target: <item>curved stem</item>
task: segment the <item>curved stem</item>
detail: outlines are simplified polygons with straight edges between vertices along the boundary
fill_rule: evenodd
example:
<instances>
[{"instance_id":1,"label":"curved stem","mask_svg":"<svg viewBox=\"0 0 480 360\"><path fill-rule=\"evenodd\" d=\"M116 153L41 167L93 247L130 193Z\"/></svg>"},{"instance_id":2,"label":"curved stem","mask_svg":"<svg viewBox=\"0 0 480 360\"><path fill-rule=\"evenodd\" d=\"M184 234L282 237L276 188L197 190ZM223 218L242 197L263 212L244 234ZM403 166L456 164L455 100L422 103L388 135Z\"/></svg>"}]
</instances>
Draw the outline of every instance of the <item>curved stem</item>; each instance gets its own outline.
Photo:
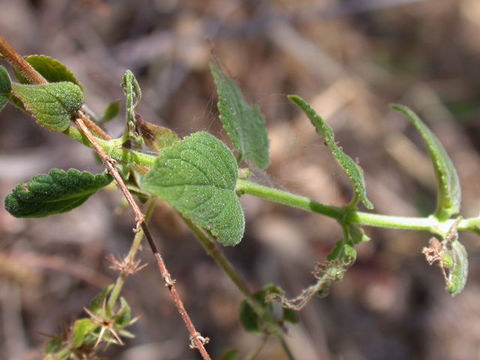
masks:
<instances>
[{"instance_id":1,"label":"curved stem","mask_svg":"<svg viewBox=\"0 0 480 360\"><path fill-rule=\"evenodd\" d=\"M303 196L296 195L288 192L256 184L246 180L238 179L237 181L236 190L239 195L248 194L276 202L308 211L322 214L330 217L342 222L350 222L362 225L397 229L418 230L423 230L438 234L447 234L456 219L450 219L441 223L433 217L409 217L385 215L356 211L351 211L346 207L339 207L323 204ZM459 223L457 228L460 230L480 231L480 218L472 218L470 219L462 219Z\"/></svg>"},{"instance_id":2,"label":"curved stem","mask_svg":"<svg viewBox=\"0 0 480 360\"><path fill-rule=\"evenodd\" d=\"M440 224L434 217L410 217L376 214L358 211L351 211L346 208L324 204L303 196L257 184L251 182L243 179L237 179L236 190L239 195L248 194L307 211L325 215L340 221L347 221L363 225L396 229L419 230L423 230L438 234L447 234L456 219L450 219ZM98 142L112 158L120 161L126 158L133 162L144 166L151 167L155 160L154 156L130 150L118 148L110 142L98 139ZM462 219L457 226L457 230L468 230L480 233L480 217L474 218ZM86 145L89 145L87 140L83 136L76 128L72 126L64 132L68 136Z\"/></svg>"},{"instance_id":3,"label":"curved stem","mask_svg":"<svg viewBox=\"0 0 480 360\"><path fill-rule=\"evenodd\" d=\"M237 179L236 190L239 195L248 194L283 204L302 209L307 211L319 213L339 220L343 217L345 212L342 208L321 203L303 196L297 195L284 191L256 184L245 180Z\"/></svg>"}]
</instances>

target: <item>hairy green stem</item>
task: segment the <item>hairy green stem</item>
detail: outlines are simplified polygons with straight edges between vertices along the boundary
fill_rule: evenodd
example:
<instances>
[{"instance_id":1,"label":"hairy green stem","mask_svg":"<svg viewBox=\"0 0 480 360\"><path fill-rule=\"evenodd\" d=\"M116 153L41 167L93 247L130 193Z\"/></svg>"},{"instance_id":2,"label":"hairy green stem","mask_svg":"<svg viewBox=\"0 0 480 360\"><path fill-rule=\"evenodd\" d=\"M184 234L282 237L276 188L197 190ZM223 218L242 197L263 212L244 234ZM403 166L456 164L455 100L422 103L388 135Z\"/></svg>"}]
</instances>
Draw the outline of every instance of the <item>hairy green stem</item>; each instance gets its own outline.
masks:
<instances>
[{"instance_id":1,"label":"hairy green stem","mask_svg":"<svg viewBox=\"0 0 480 360\"><path fill-rule=\"evenodd\" d=\"M319 213L340 220L344 214L345 211L341 208L320 203L306 197L297 195L284 191L256 184L246 180L238 179L237 181L236 190L239 195L248 194L283 204L302 209L307 211Z\"/></svg>"},{"instance_id":2,"label":"hairy green stem","mask_svg":"<svg viewBox=\"0 0 480 360\"><path fill-rule=\"evenodd\" d=\"M347 221L361 225L396 229L423 230L442 235L447 234L456 219L450 219L441 223L432 217L410 217L376 214L358 211L351 211L348 206L344 207L338 207L321 203L306 197L294 194L284 191L253 183L243 179L237 179L236 191L239 195L248 194L307 211L322 214L335 219L341 222ZM107 154L117 161L127 161L140 165L151 167L155 160L155 156L131 150L121 148L114 140L108 141L98 138L97 141L104 149ZM457 230L466 230L480 232L480 217L462 219L457 226ZM85 137L75 127L71 126L64 133L64 134L85 145L90 146Z\"/></svg>"},{"instance_id":3,"label":"hairy green stem","mask_svg":"<svg viewBox=\"0 0 480 360\"><path fill-rule=\"evenodd\" d=\"M237 181L236 190L239 195L248 194L276 202L308 211L322 214L330 217L342 222L350 222L362 225L398 229L419 230L423 230L438 234L447 234L456 219L450 219L441 223L433 217L408 217L385 215L356 211L350 211L348 207L339 207L323 204L303 196L296 195L288 192L256 184L246 180L238 179ZM480 218L462 219L457 226L458 230L468 230L475 231L475 227L480 227Z\"/></svg>"},{"instance_id":4,"label":"hairy green stem","mask_svg":"<svg viewBox=\"0 0 480 360\"><path fill-rule=\"evenodd\" d=\"M362 225L395 229L422 230L428 231L436 234L443 235L447 234L456 219L453 218L440 223L433 217L410 217L376 214L358 211L351 211L348 205L345 207L338 207L321 203L306 197L294 194L284 191L253 183L243 179L237 179L236 190L239 195L248 194L279 203L301 209L307 211L322 214L335 219L341 222L350 222ZM99 144L103 147L106 153L114 159L118 161L127 161L141 165L151 167L155 160L155 156L131 150L121 148L114 140L109 141L97 139ZM473 231L480 233L480 217L462 219L458 224L457 229ZM82 134L74 127L72 126L63 133L68 136L77 141L88 146L89 144Z\"/></svg>"},{"instance_id":5,"label":"hairy green stem","mask_svg":"<svg viewBox=\"0 0 480 360\"><path fill-rule=\"evenodd\" d=\"M118 141L115 139L109 141L98 138L96 138L97 141L102 148L103 148L107 155L116 160L123 163L124 162L133 163L144 166L151 167L155 160L155 156L150 155L140 152L132 150L122 148ZM85 145L91 147L91 146L85 136L74 126L71 126L67 129L63 133L76 141Z\"/></svg>"},{"instance_id":6,"label":"hairy green stem","mask_svg":"<svg viewBox=\"0 0 480 360\"><path fill-rule=\"evenodd\" d=\"M126 268L122 270L116 281L115 285L110 295L107 305L107 309L111 312L116 302L125 282L125 278L129 273ZM140 245L143 238L144 233L141 228L135 235L135 236L128 253L123 262L124 266L125 265L133 264L135 256L138 250ZM155 199L151 199L146 212L145 217L145 221L148 221L152 213L155 206Z\"/></svg>"}]
</instances>

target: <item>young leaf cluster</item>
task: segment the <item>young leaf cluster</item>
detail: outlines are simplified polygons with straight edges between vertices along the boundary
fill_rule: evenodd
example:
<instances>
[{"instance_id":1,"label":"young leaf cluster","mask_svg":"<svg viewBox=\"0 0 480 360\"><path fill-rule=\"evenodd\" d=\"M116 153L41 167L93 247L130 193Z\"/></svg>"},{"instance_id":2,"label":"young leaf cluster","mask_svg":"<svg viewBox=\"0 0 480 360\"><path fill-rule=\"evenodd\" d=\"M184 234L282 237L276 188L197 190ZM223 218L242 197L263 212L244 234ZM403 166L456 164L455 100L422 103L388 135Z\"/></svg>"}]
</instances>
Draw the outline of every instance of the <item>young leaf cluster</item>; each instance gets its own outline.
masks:
<instances>
[{"instance_id":1,"label":"young leaf cluster","mask_svg":"<svg viewBox=\"0 0 480 360\"><path fill-rule=\"evenodd\" d=\"M123 344L121 337L133 338L134 334L125 329L137 321L137 317L132 319L130 306L124 298L120 298L120 308L114 313L106 305L106 300L111 291L113 286L110 285L93 298L89 305L85 310L89 316L88 318L82 318L75 321L70 329L63 334L52 338L46 346L44 350L45 360L77 360L91 358L95 353L98 346L102 343L105 348L112 344Z\"/></svg>"}]
</instances>

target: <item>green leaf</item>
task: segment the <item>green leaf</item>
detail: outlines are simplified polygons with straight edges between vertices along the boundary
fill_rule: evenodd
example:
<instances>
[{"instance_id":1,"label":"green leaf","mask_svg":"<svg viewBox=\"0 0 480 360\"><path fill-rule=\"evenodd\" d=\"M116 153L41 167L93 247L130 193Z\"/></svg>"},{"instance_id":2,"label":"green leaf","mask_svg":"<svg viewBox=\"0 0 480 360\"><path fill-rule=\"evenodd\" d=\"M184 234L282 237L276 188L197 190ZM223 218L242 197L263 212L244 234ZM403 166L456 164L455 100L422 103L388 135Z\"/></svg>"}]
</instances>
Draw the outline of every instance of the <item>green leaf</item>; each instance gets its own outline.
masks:
<instances>
[{"instance_id":1,"label":"green leaf","mask_svg":"<svg viewBox=\"0 0 480 360\"><path fill-rule=\"evenodd\" d=\"M46 355L43 360L58 360L62 358L54 355L59 355L58 353L62 351L63 340L65 340L60 336L56 336L53 338L47 343L43 349L43 354Z\"/></svg>"},{"instance_id":2,"label":"green leaf","mask_svg":"<svg viewBox=\"0 0 480 360\"><path fill-rule=\"evenodd\" d=\"M240 306L239 311L239 318L240 322L243 327L247 332L256 333L260 332L259 323L259 317L249 303L245 300L243 300Z\"/></svg>"},{"instance_id":3,"label":"green leaf","mask_svg":"<svg viewBox=\"0 0 480 360\"><path fill-rule=\"evenodd\" d=\"M122 85L126 96L126 113L127 123L135 123L135 117L134 112L139 103L141 99L141 95L142 95L140 87L135 77L131 71L127 70L123 77L123 81Z\"/></svg>"},{"instance_id":4,"label":"green leaf","mask_svg":"<svg viewBox=\"0 0 480 360\"><path fill-rule=\"evenodd\" d=\"M71 169L66 172L63 170L53 169L47 174L43 174L35 176L28 182L17 185L5 199L5 207L8 212L16 217L43 217L55 214L66 212L82 204L94 193L101 188L107 185L112 181L112 177L105 173L94 175L86 171L82 172L75 169Z\"/></svg>"},{"instance_id":5,"label":"green leaf","mask_svg":"<svg viewBox=\"0 0 480 360\"><path fill-rule=\"evenodd\" d=\"M82 88L81 84L75 77L71 71L62 63L56 59L43 55L33 55L25 57L25 60L50 83L63 82L65 81L74 83L75 84ZM14 69L14 74L20 82L24 84L28 84L29 82L21 73Z\"/></svg>"},{"instance_id":6,"label":"green leaf","mask_svg":"<svg viewBox=\"0 0 480 360\"><path fill-rule=\"evenodd\" d=\"M350 224L346 225L349 236L354 244L359 244L357 243L363 242L370 241L370 237L366 235L363 229L357 225L348 223Z\"/></svg>"},{"instance_id":7,"label":"green leaf","mask_svg":"<svg viewBox=\"0 0 480 360\"><path fill-rule=\"evenodd\" d=\"M340 260L345 264L354 262L356 258L356 251L353 245L348 241L344 239L339 239L334 248L327 256L327 260L331 261L336 260Z\"/></svg>"},{"instance_id":8,"label":"green leaf","mask_svg":"<svg viewBox=\"0 0 480 360\"><path fill-rule=\"evenodd\" d=\"M163 148L167 147L172 145L180 140L178 136L170 129L165 127L160 126L144 121L141 117L137 116L137 126L144 141L147 147L151 150L157 154L159 154Z\"/></svg>"},{"instance_id":9,"label":"green leaf","mask_svg":"<svg viewBox=\"0 0 480 360\"><path fill-rule=\"evenodd\" d=\"M271 294L281 294L282 292L280 288L269 283L265 288L254 293L253 296L262 307L265 313L264 317L261 318L247 300L243 300L239 309L239 318L240 322L246 331L254 333L257 333L268 328L267 322L271 322L274 311L272 300L266 301L267 296Z\"/></svg>"},{"instance_id":10,"label":"green leaf","mask_svg":"<svg viewBox=\"0 0 480 360\"><path fill-rule=\"evenodd\" d=\"M359 240L357 237L354 241L353 236L359 236L354 232L352 237L352 225L344 225L344 238L338 240L331 252L327 256L327 261L322 270L322 277L326 280L324 286L320 291L321 295L327 293L332 282L339 281L343 278L347 270L352 266L356 259L357 253L354 246L355 242Z\"/></svg>"},{"instance_id":11,"label":"green leaf","mask_svg":"<svg viewBox=\"0 0 480 360\"><path fill-rule=\"evenodd\" d=\"M124 297L121 297L120 300L121 306L115 317L116 317L115 323L119 326L122 327L128 326L131 320L131 310L130 306Z\"/></svg>"},{"instance_id":12,"label":"green leaf","mask_svg":"<svg viewBox=\"0 0 480 360\"><path fill-rule=\"evenodd\" d=\"M468 256L465 248L458 239L458 233L457 226L461 219L460 216L453 225L449 233L445 234L442 240L440 242L436 237L432 237L429 241L429 246L424 248L422 252L425 256L427 262L431 265L437 262L442 272L446 284L446 288L452 297L461 292L465 286L468 274Z\"/></svg>"},{"instance_id":13,"label":"green leaf","mask_svg":"<svg viewBox=\"0 0 480 360\"><path fill-rule=\"evenodd\" d=\"M16 83L12 83L12 89L15 97L21 100L25 108L36 120L40 125L52 131L64 131L70 126L70 121L83 102L83 92L78 86L70 82L55 83L40 85L24 85Z\"/></svg>"},{"instance_id":14,"label":"green leaf","mask_svg":"<svg viewBox=\"0 0 480 360\"><path fill-rule=\"evenodd\" d=\"M8 101L9 99L11 88L11 82L7 71L4 67L0 65L0 111L1 111Z\"/></svg>"},{"instance_id":15,"label":"green leaf","mask_svg":"<svg viewBox=\"0 0 480 360\"><path fill-rule=\"evenodd\" d=\"M220 140L205 132L198 132L164 149L155 161L151 169L144 177L142 183L142 189L166 201L184 216L191 219L196 225L206 229L224 245L235 245L239 243L243 235L245 223L242 209L235 191L238 169L234 158L231 152Z\"/></svg>"},{"instance_id":16,"label":"green leaf","mask_svg":"<svg viewBox=\"0 0 480 360\"><path fill-rule=\"evenodd\" d=\"M89 310L94 314L96 314L100 312L102 308L107 296L113 288L113 284L110 284L92 299L88 307Z\"/></svg>"},{"instance_id":17,"label":"green leaf","mask_svg":"<svg viewBox=\"0 0 480 360\"><path fill-rule=\"evenodd\" d=\"M283 308L283 319L285 322L289 322L293 324L297 324L299 321L297 314L297 313L295 310L287 308Z\"/></svg>"},{"instance_id":18,"label":"green leaf","mask_svg":"<svg viewBox=\"0 0 480 360\"><path fill-rule=\"evenodd\" d=\"M127 98L126 102L127 104L127 114L128 112L133 120L133 112L141 100L142 93L139 84L134 75L130 70L126 70L126 71L123 77L123 81L122 85Z\"/></svg>"},{"instance_id":19,"label":"green leaf","mask_svg":"<svg viewBox=\"0 0 480 360\"><path fill-rule=\"evenodd\" d=\"M118 101L113 101L107 105L102 116L101 121L102 122L107 122L114 118L118 115L120 108L120 102Z\"/></svg>"},{"instance_id":20,"label":"green leaf","mask_svg":"<svg viewBox=\"0 0 480 360\"><path fill-rule=\"evenodd\" d=\"M417 115L406 106L394 104L390 108L402 112L408 118L420 133L427 148L429 154L432 160L437 184L437 207L434 214L438 220L443 221L460 211L461 195L461 190L457 173L455 168L452 162L441 143L429 129L420 119Z\"/></svg>"},{"instance_id":21,"label":"green leaf","mask_svg":"<svg viewBox=\"0 0 480 360\"><path fill-rule=\"evenodd\" d=\"M77 348L83 345L84 340L87 335L94 330L97 326L92 320L88 318L83 318L85 319L80 319L75 321L74 323L72 335L73 343L73 347Z\"/></svg>"},{"instance_id":22,"label":"green leaf","mask_svg":"<svg viewBox=\"0 0 480 360\"><path fill-rule=\"evenodd\" d=\"M57 352L61 349L62 341L62 337L58 336L51 339L45 346L43 352L46 355Z\"/></svg>"},{"instance_id":23,"label":"green leaf","mask_svg":"<svg viewBox=\"0 0 480 360\"><path fill-rule=\"evenodd\" d=\"M449 267L446 281L447 289L451 296L454 296L461 292L465 286L468 274L468 256L465 247L456 239L451 242L447 253L450 257L451 263Z\"/></svg>"},{"instance_id":24,"label":"green leaf","mask_svg":"<svg viewBox=\"0 0 480 360\"><path fill-rule=\"evenodd\" d=\"M232 80L218 68L210 63L210 69L216 85L219 100L217 105L223 125L232 141L233 145L238 152L238 160L239 162L245 158L251 160L256 167L260 169L265 169L269 163L269 159L268 148L269 144L266 131L264 125L265 120L257 107L250 107L244 99L240 90Z\"/></svg>"},{"instance_id":25,"label":"green leaf","mask_svg":"<svg viewBox=\"0 0 480 360\"><path fill-rule=\"evenodd\" d=\"M355 194L351 204L356 205L359 199L368 209L373 209L373 204L367 199L363 170L347 155L343 151L335 142L332 128L318 115L312 107L301 98L295 95L290 95L288 98L304 111L315 127L317 132L321 134L336 160L343 168L351 182Z\"/></svg>"}]
</instances>

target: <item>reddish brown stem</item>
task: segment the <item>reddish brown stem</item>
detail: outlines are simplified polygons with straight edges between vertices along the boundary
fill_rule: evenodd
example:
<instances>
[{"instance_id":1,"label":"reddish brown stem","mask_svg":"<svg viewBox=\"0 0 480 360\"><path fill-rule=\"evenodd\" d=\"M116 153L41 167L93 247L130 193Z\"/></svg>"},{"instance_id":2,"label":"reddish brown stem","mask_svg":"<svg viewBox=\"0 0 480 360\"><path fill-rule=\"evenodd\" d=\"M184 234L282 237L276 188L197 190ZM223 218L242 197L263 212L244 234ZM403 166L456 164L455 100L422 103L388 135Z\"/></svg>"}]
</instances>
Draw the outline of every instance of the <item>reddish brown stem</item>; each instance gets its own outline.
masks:
<instances>
[{"instance_id":1,"label":"reddish brown stem","mask_svg":"<svg viewBox=\"0 0 480 360\"><path fill-rule=\"evenodd\" d=\"M0 51L5 57L10 64L23 74L26 79L30 82L36 84L46 84L47 80L30 65L21 55L16 52L4 38L0 36Z\"/></svg>"},{"instance_id":2,"label":"reddish brown stem","mask_svg":"<svg viewBox=\"0 0 480 360\"><path fill-rule=\"evenodd\" d=\"M190 334L190 339L191 341L190 348L197 348L204 360L210 360L210 357L204 346L209 342L209 337L204 338L196 329L182 302L174 285L175 281L171 276L155 243L148 228L145 223L142 223L142 228L146 238L156 259L159 268L161 272L166 286L170 292L174 302Z\"/></svg>"},{"instance_id":3,"label":"reddish brown stem","mask_svg":"<svg viewBox=\"0 0 480 360\"><path fill-rule=\"evenodd\" d=\"M117 183L135 214L136 230L137 232L141 226L143 230L156 259L158 267L161 273L166 285L172 296L175 304L190 334L191 343L190 347L198 350L204 360L212 360L203 345L208 343L209 338L203 338L196 330L174 286L174 280L172 280L159 251L144 220L145 217L139 208L114 165L115 161L109 157L98 143L94 135L90 132L89 127L85 124L93 124L83 112L79 110L74 122L93 147L102 160L104 164ZM21 71L27 79L36 84L45 84L48 82L27 62L0 36L0 51L14 67ZM94 127L93 132L98 132ZM106 133L107 139L111 138Z\"/></svg>"},{"instance_id":4,"label":"reddish brown stem","mask_svg":"<svg viewBox=\"0 0 480 360\"><path fill-rule=\"evenodd\" d=\"M30 83L35 84L46 84L49 82L39 73L19 54L10 45L4 38L0 36L0 53L2 53L10 64L15 68L22 73L22 74ZM84 121L89 129L105 140L109 140L112 138L107 134L99 127L96 124L86 117L85 117Z\"/></svg>"}]
</instances>

